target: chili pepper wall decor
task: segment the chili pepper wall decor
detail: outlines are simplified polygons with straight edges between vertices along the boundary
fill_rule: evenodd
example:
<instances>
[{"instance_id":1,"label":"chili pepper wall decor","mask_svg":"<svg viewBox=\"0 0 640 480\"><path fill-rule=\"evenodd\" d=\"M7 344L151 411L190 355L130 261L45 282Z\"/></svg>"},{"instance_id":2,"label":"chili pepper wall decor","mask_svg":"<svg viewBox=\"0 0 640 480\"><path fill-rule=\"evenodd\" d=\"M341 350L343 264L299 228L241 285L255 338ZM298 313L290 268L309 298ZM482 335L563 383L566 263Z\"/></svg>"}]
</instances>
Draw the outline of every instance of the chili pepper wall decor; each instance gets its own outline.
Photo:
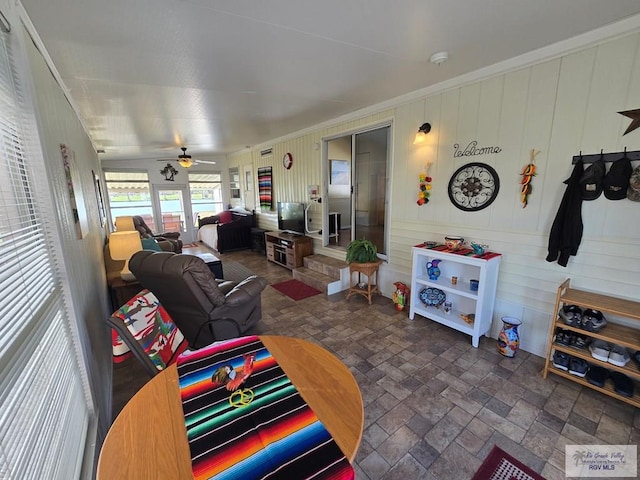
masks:
<instances>
[{"instance_id":1,"label":"chili pepper wall decor","mask_svg":"<svg viewBox=\"0 0 640 480\"><path fill-rule=\"evenodd\" d=\"M424 172L419 174L419 184L418 199L416 202L418 206L424 205L429 202L430 193L431 187L432 189L431 183L432 179L429 175L429 171L432 164L431 162L427 162L423 171Z\"/></svg>"},{"instance_id":2,"label":"chili pepper wall decor","mask_svg":"<svg viewBox=\"0 0 640 480\"><path fill-rule=\"evenodd\" d=\"M528 204L528 198L532 191L532 184L531 186L532 179L536 174L535 158L540 152L532 149L530 153L530 163L525 166L521 174L522 178L521 183L521 202L524 209Z\"/></svg>"},{"instance_id":3,"label":"chili pepper wall decor","mask_svg":"<svg viewBox=\"0 0 640 480\"><path fill-rule=\"evenodd\" d=\"M419 184L419 189L418 196L417 205L423 205L429 202L429 198L430 194L432 178L425 173L421 173L419 176L420 183Z\"/></svg>"}]
</instances>

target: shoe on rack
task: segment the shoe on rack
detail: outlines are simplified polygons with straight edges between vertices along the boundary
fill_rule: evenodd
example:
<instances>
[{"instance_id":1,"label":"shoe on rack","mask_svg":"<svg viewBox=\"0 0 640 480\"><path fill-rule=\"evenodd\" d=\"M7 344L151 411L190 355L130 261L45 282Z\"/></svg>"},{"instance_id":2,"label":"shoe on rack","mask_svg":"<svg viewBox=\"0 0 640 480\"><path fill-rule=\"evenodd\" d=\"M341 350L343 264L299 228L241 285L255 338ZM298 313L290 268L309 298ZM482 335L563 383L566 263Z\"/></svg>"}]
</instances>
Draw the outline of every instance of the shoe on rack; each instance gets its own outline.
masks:
<instances>
[{"instance_id":1,"label":"shoe on rack","mask_svg":"<svg viewBox=\"0 0 640 480\"><path fill-rule=\"evenodd\" d=\"M554 338L555 343L566 346L570 346L570 338L571 332L568 332L562 329L558 328L557 330L556 328L555 340Z\"/></svg>"},{"instance_id":2,"label":"shoe on rack","mask_svg":"<svg viewBox=\"0 0 640 480\"><path fill-rule=\"evenodd\" d=\"M559 314L566 324L575 327L581 328L582 318L583 314L581 308L576 305L565 305L560 309Z\"/></svg>"},{"instance_id":3,"label":"shoe on rack","mask_svg":"<svg viewBox=\"0 0 640 480\"><path fill-rule=\"evenodd\" d=\"M587 347L588 341L588 337L573 332L569 340L569 346L573 348L580 349L584 349Z\"/></svg>"},{"instance_id":4,"label":"shoe on rack","mask_svg":"<svg viewBox=\"0 0 640 480\"><path fill-rule=\"evenodd\" d=\"M583 313L581 323L582 321L581 327L585 330L592 332L598 332L604 328L607 323L605 318L603 314L599 311L591 309L586 309Z\"/></svg>"},{"instance_id":5,"label":"shoe on rack","mask_svg":"<svg viewBox=\"0 0 640 480\"><path fill-rule=\"evenodd\" d=\"M596 386L603 388L605 384L605 382L609 375L609 371L606 368L592 365L589 369L586 377L587 377L588 382Z\"/></svg>"},{"instance_id":6,"label":"shoe on rack","mask_svg":"<svg viewBox=\"0 0 640 480\"><path fill-rule=\"evenodd\" d=\"M608 358L608 362L614 365L622 367L626 365L629 361L630 357L627 351L624 347L617 345L613 345L609 354Z\"/></svg>"},{"instance_id":7,"label":"shoe on rack","mask_svg":"<svg viewBox=\"0 0 640 480\"><path fill-rule=\"evenodd\" d=\"M568 354L558 351L554 351L553 358L552 362L555 367L559 369L567 371L569 367L570 357Z\"/></svg>"},{"instance_id":8,"label":"shoe on rack","mask_svg":"<svg viewBox=\"0 0 640 480\"><path fill-rule=\"evenodd\" d=\"M628 397L633 397L634 386L632 380L627 376L620 372L614 371L610 372L609 376L614 383L614 391L619 394Z\"/></svg>"},{"instance_id":9,"label":"shoe on rack","mask_svg":"<svg viewBox=\"0 0 640 480\"><path fill-rule=\"evenodd\" d=\"M640 350L637 350L632 356L633 361L635 362L639 369L640 369Z\"/></svg>"},{"instance_id":10,"label":"shoe on rack","mask_svg":"<svg viewBox=\"0 0 640 480\"><path fill-rule=\"evenodd\" d=\"M608 360L611 348L608 343L602 340L596 339L589 345L589 349L593 357L606 363Z\"/></svg>"},{"instance_id":11,"label":"shoe on rack","mask_svg":"<svg viewBox=\"0 0 640 480\"><path fill-rule=\"evenodd\" d=\"M585 377L589 368L589 364L584 360L580 358L575 357L571 357L569 365L569 373L581 377Z\"/></svg>"}]
</instances>

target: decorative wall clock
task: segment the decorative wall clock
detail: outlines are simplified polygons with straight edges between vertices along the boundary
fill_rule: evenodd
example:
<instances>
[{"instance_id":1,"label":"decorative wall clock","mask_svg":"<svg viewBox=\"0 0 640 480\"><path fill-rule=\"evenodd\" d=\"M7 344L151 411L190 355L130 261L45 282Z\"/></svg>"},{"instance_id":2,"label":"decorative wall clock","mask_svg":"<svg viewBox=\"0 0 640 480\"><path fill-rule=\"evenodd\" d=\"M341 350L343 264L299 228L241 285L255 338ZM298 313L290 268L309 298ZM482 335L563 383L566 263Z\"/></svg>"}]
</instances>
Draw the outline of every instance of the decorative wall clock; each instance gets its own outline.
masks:
<instances>
[{"instance_id":1,"label":"decorative wall clock","mask_svg":"<svg viewBox=\"0 0 640 480\"><path fill-rule=\"evenodd\" d=\"M286 153L283 157L283 165L285 169L290 169L293 163L293 157L291 153Z\"/></svg>"},{"instance_id":2,"label":"decorative wall clock","mask_svg":"<svg viewBox=\"0 0 640 480\"><path fill-rule=\"evenodd\" d=\"M488 207L495 199L499 191L499 178L496 171L490 166L486 164L477 162L473 162L463 166L456 170L449 181L448 190L449 197L454 206L465 211L477 211Z\"/></svg>"}]
</instances>

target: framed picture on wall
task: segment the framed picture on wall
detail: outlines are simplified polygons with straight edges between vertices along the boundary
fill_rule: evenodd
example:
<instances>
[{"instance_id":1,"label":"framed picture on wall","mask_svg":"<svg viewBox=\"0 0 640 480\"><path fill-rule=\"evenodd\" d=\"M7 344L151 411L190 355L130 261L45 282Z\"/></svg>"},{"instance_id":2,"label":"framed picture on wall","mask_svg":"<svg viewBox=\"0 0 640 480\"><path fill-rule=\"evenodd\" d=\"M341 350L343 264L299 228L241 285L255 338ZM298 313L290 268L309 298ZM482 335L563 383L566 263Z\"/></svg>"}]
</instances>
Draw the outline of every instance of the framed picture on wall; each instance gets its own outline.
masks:
<instances>
[{"instance_id":1,"label":"framed picture on wall","mask_svg":"<svg viewBox=\"0 0 640 480\"><path fill-rule=\"evenodd\" d=\"M330 174L329 179L331 185L350 185L350 162L346 160L330 160Z\"/></svg>"},{"instance_id":2,"label":"framed picture on wall","mask_svg":"<svg viewBox=\"0 0 640 480\"><path fill-rule=\"evenodd\" d=\"M96 197L101 227L104 227L106 222L106 211L100 181L100 177L93 170L92 172Z\"/></svg>"}]
</instances>

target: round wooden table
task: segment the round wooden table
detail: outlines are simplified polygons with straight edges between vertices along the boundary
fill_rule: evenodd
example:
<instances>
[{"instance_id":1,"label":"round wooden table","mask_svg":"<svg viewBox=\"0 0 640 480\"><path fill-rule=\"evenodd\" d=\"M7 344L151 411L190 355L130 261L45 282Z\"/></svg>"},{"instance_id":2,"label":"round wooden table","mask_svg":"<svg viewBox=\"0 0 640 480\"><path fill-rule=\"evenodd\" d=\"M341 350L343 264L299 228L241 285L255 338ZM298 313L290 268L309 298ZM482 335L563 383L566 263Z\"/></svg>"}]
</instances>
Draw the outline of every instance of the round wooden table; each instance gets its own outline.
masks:
<instances>
[{"instance_id":1,"label":"round wooden table","mask_svg":"<svg viewBox=\"0 0 640 480\"><path fill-rule=\"evenodd\" d=\"M97 480L138 480L143 479L192 480L191 460L179 391L177 368L174 364L149 381L125 406L112 425L106 437L100 453L97 470ZM362 436L364 417L363 401L358 385L350 371L339 359L322 347L302 339L278 336L259 336L262 342L285 372L301 395L330 433L349 461L353 462Z\"/></svg>"}]
</instances>

